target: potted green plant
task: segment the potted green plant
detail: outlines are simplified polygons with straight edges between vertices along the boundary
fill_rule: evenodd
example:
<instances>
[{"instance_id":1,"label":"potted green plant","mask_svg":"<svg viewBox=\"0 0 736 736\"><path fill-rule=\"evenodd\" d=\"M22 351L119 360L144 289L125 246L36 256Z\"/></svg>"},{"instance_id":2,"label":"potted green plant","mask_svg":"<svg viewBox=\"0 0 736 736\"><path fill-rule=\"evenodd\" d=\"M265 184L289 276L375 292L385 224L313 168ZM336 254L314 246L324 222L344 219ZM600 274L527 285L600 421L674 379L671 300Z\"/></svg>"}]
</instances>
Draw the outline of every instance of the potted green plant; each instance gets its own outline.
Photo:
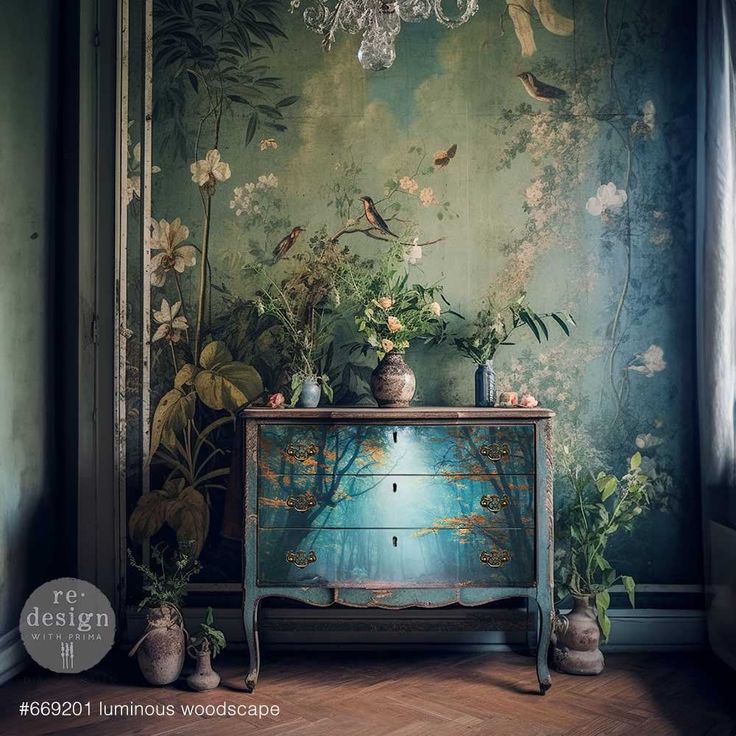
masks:
<instances>
[{"instance_id":1,"label":"potted green plant","mask_svg":"<svg viewBox=\"0 0 736 736\"><path fill-rule=\"evenodd\" d=\"M196 661L194 672L187 679L187 683L193 690L202 691L213 689L219 685L221 677L212 669L211 662L226 646L226 641L224 633L214 626L214 617L212 608L208 606L203 622L201 622L197 631L190 639L188 647L189 653Z\"/></svg>"},{"instance_id":2,"label":"potted green plant","mask_svg":"<svg viewBox=\"0 0 736 736\"><path fill-rule=\"evenodd\" d=\"M162 544L151 547L152 565L138 563L129 549L128 554L130 565L142 574L144 595L139 604L139 610L146 610L147 625L146 630L130 651L129 656L137 655L138 664L145 679L152 685L164 685L172 683L180 676L184 661L186 633L182 614L180 609L190 580L201 568L197 558L185 544L168 556L166 546Z\"/></svg>"},{"instance_id":3,"label":"potted green plant","mask_svg":"<svg viewBox=\"0 0 736 736\"><path fill-rule=\"evenodd\" d=\"M416 382L414 372L402 357L413 341L438 342L444 338L447 326L446 316L455 313L441 305L440 300L447 306L440 286L409 283L409 273L405 265L405 247L400 244L387 250L384 256L370 268L358 268L348 263L342 274L343 288L355 311L355 324L364 341L352 347L365 354L371 349L375 351L379 362L371 377L371 391L380 407L407 407L415 394Z\"/></svg>"},{"instance_id":4,"label":"potted green plant","mask_svg":"<svg viewBox=\"0 0 736 736\"><path fill-rule=\"evenodd\" d=\"M324 269L320 270L314 259L307 261L297 261L299 267L281 282L275 281L261 265L250 268L266 282L265 288L260 289L254 301L260 318L269 319L280 334L281 350L292 358L288 361L291 374L291 405L309 408L318 406L323 391L329 401L333 400L333 392L327 372L323 368L334 334L334 316L333 305L330 300L334 290L326 283L327 273Z\"/></svg>"},{"instance_id":5,"label":"potted green plant","mask_svg":"<svg viewBox=\"0 0 736 736\"><path fill-rule=\"evenodd\" d=\"M528 329L538 342L549 339L548 321L555 322L566 335L570 336L570 326L574 326L575 322L571 314L560 312L543 313L539 314L526 304L526 294L522 293L518 298L502 306L497 306L490 298L478 313L472 324L472 330L469 335L455 338L455 346L461 354L476 363L475 384L475 406L495 406L495 372L493 366L493 360L500 346L513 345L509 340L512 334L521 329Z\"/></svg>"},{"instance_id":6,"label":"potted green plant","mask_svg":"<svg viewBox=\"0 0 736 736\"><path fill-rule=\"evenodd\" d=\"M595 476L563 461L574 492L568 509L569 537L568 563L565 578L557 588L560 599L571 595L574 606L569 614L556 616L555 631L554 661L559 670L572 674L599 674L604 668L604 659L599 647L601 634L606 641L611 632L611 622L607 614L610 604L610 588L620 582L627 593L631 606L635 606L635 581L631 576L618 574L606 558L606 548L611 538L621 531L631 531L636 520L649 508L652 479L642 469L642 455L638 451L630 458L627 472L620 478L610 473L600 472Z\"/></svg>"}]
</instances>

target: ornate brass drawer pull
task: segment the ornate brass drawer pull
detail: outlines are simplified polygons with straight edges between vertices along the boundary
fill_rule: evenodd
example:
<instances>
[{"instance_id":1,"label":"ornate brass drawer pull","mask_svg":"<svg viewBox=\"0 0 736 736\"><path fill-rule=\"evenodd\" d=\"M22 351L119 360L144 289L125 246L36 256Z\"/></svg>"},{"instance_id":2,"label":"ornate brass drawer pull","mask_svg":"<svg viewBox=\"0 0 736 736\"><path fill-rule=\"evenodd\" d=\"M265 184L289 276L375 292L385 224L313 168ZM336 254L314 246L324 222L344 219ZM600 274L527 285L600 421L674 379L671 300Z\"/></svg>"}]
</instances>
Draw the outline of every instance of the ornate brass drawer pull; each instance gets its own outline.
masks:
<instances>
[{"instance_id":1,"label":"ornate brass drawer pull","mask_svg":"<svg viewBox=\"0 0 736 736\"><path fill-rule=\"evenodd\" d=\"M316 506L316 498L311 492L307 492L296 495L289 495L287 499L287 506L298 512L305 512Z\"/></svg>"},{"instance_id":2,"label":"ornate brass drawer pull","mask_svg":"<svg viewBox=\"0 0 736 736\"><path fill-rule=\"evenodd\" d=\"M296 459L302 462L304 462L319 452L319 447L314 443L289 443L286 450L287 455Z\"/></svg>"},{"instance_id":3,"label":"ornate brass drawer pull","mask_svg":"<svg viewBox=\"0 0 736 736\"><path fill-rule=\"evenodd\" d=\"M483 444L479 450L481 455L493 461L499 461L508 458L510 455L510 448L508 443L501 444L499 443Z\"/></svg>"},{"instance_id":4,"label":"ornate brass drawer pull","mask_svg":"<svg viewBox=\"0 0 736 736\"><path fill-rule=\"evenodd\" d=\"M316 562L317 558L316 554L313 550L308 553L301 550L296 552L292 551L287 552L286 561L301 569L305 568L312 563Z\"/></svg>"},{"instance_id":5,"label":"ornate brass drawer pull","mask_svg":"<svg viewBox=\"0 0 736 736\"><path fill-rule=\"evenodd\" d=\"M484 494L480 500L480 505L495 514L501 511L510 504L510 497L506 494L500 496L497 494Z\"/></svg>"},{"instance_id":6,"label":"ornate brass drawer pull","mask_svg":"<svg viewBox=\"0 0 736 736\"><path fill-rule=\"evenodd\" d=\"M487 551L481 551L479 556L480 562L494 568L499 568L511 560L511 554L507 551L499 549L494 549L489 552Z\"/></svg>"}]
</instances>

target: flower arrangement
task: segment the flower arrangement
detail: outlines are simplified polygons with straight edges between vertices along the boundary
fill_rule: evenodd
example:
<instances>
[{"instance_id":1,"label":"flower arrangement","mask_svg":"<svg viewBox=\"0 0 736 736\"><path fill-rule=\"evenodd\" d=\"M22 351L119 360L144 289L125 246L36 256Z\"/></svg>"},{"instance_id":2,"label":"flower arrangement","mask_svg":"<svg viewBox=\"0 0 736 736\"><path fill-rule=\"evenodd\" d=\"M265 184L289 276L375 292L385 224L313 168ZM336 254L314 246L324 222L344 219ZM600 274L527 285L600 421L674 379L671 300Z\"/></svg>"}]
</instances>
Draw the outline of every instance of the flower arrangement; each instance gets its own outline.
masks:
<instances>
[{"instance_id":1,"label":"flower arrangement","mask_svg":"<svg viewBox=\"0 0 736 736\"><path fill-rule=\"evenodd\" d=\"M570 336L570 326L576 325L572 314L560 312L538 314L526 304L526 293L522 293L517 299L499 308L489 299L485 308L479 311L473 323L473 329L469 336L455 338L455 346L461 354L479 364L485 363L493 359L499 347L514 344L508 340L518 329L527 328L539 342L549 339L549 319L557 324L566 336Z\"/></svg>"},{"instance_id":2,"label":"flower arrangement","mask_svg":"<svg viewBox=\"0 0 736 736\"><path fill-rule=\"evenodd\" d=\"M409 284L409 274L405 264L405 246L398 246L388 250L386 254L373 269L355 270L350 268L348 283L351 298L357 306L355 320L356 328L365 340L359 347L365 355L372 348L380 360L389 353L403 354L414 340L421 339L427 342L440 342L444 337L447 329L446 316L455 312L447 308L443 310L440 300L449 306L442 294L441 285L425 285L418 283Z\"/></svg>"}]
</instances>

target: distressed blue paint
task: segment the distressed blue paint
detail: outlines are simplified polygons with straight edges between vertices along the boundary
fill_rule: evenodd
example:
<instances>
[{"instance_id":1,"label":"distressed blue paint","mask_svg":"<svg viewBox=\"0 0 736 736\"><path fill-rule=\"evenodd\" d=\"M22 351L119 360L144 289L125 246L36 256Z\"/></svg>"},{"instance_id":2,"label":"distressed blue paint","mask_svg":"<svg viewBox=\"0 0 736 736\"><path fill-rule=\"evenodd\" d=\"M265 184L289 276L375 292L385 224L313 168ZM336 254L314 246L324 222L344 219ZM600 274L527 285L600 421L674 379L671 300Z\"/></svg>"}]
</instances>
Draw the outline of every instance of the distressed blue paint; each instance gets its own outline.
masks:
<instances>
[{"instance_id":1,"label":"distressed blue paint","mask_svg":"<svg viewBox=\"0 0 736 736\"><path fill-rule=\"evenodd\" d=\"M246 686L254 689L259 669L257 618L260 600L277 595L324 607L336 601L347 605L398 608L410 606L476 605L511 596L528 596L536 601L541 612L537 672L542 693L551 685L546 660L552 624L552 518L548 412L526 413L524 421L493 421L505 413L492 409L481 410L484 421L465 422L454 419L455 410L446 409L446 422L421 420L421 411L405 410L406 423L380 424L381 411L355 410L354 424L331 423L328 409L310 413L310 424L296 420L298 412L244 412L245 522L244 622L251 660ZM508 445L508 451L498 460L498 446ZM479 501L484 495L492 497L484 506Z\"/></svg>"}]
</instances>

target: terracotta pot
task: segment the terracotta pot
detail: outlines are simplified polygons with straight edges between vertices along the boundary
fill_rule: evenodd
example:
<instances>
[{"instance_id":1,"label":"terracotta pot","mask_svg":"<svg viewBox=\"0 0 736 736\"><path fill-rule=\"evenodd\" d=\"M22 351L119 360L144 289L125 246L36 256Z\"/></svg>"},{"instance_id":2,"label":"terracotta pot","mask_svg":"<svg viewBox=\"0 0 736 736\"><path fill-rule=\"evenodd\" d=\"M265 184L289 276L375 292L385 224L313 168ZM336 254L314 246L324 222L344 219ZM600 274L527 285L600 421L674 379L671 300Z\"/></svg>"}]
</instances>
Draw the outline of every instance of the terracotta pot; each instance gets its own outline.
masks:
<instances>
[{"instance_id":1,"label":"terracotta pot","mask_svg":"<svg viewBox=\"0 0 736 736\"><path fill-rule=\"evenodd\" d=\"M371 375L371 390L379 406L384 407L407 407L414 396L416 388L416 379L414 373L404 360L402 355L391 351L385 355Z\"/></svg>"},{"instance_id":2,"label":"terracotta pot","mask_svg":"<svg viewBox=\"0 0 736 736\"><path fill-rule=\"evenodd\" d=\"M561 672L578 675L596 675L602 673L604 666L604 657L599 648L600 638L600 629L597 621L596 610L588 597L574 598L573 609L569 614L557 616L555 620L555 641L553 649L554 666Z\"/></svg>"},{"instance_id":3,"label":"terracotta pot","mask_svg":"<svg viewBox=\"0 0 736 736\"><path fill-rule=\"evenodd\" d=\"M199 691L204 691L216 688L219 684L221 679L219 674L211 668L211 653L209 649L195 651L195 656L196 662L194 671L187 679L187 683L192 690Z\"/></svg>"},{"instance_id":4,"label":"terracotta pot","mask_svg":"<svg viewBox=\"0 0 736 736\"><path fill-rule=\"evenodd\" d=\"M174 606L162 605L164 606L147 609L147 629L130 652L130 656L137 653L137 660L141 671L146 681L153 685L167 685L177 680L183 668L185 653L185 635L181 613Z\"/></svg>"}]
</instances>

